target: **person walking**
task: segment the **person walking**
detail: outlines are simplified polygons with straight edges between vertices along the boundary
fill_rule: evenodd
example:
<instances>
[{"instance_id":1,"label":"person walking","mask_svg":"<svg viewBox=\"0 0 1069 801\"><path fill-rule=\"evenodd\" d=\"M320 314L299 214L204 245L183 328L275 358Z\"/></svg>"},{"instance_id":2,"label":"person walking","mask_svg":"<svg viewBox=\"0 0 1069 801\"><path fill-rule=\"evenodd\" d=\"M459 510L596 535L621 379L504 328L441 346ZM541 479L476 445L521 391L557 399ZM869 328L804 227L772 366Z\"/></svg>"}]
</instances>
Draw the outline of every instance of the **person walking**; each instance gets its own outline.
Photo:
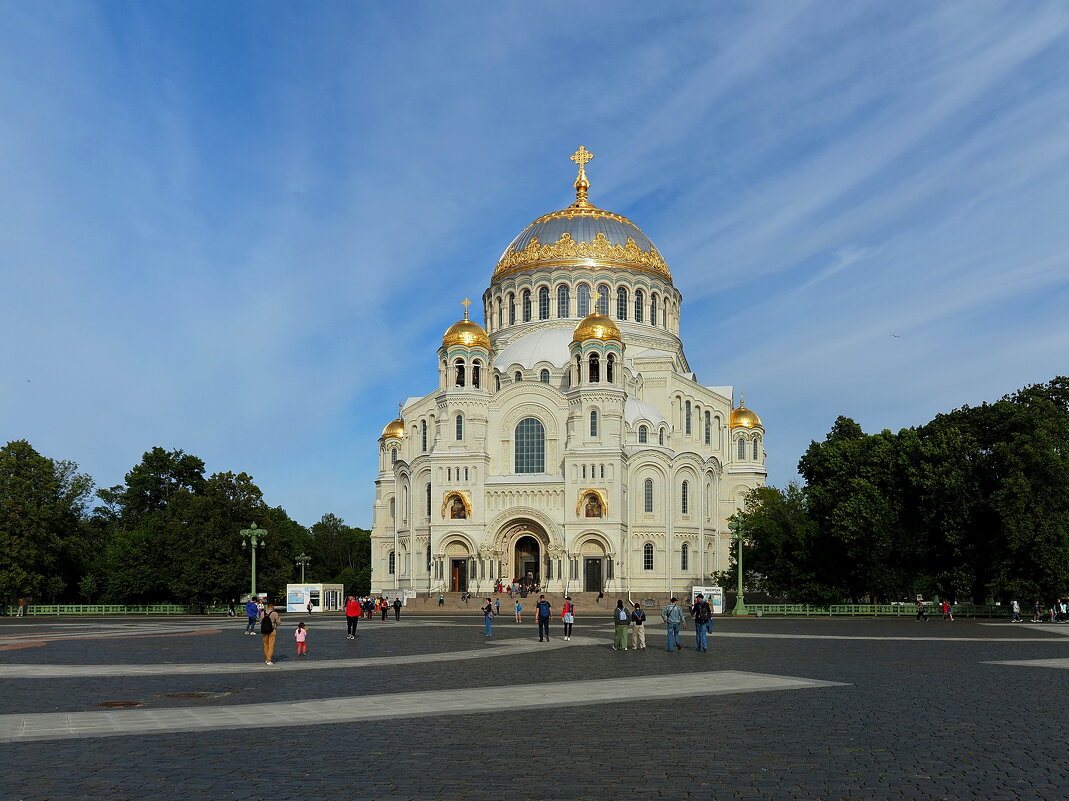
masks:
<instances>
[{"instance_id":1,"label":"person walking","mask_svg":"<svg viewBox=\"0 0 1069 801\"><path fill-rule=\"evenodd\" d=\"M485 636L490 637L492 636L492 623L494 616L493 606L490 598L486 598L486 604L481 610L484 617L484 622Z\"/></svg>"},{"instance_id":2,"label":"person walking","mask_svg":"<svg viewBox=\"0 0 1069 801\"><path fill-rule=\"evenodd\" d=\"M612 638L612 649L615 651L627 651L627 628L631 621L631 616L627 614L623 601L616 601L616 608L612 610L612 621L613 625Z\"/></svg>"},{"instance_id":3,"label":"person walking","mask_svg":"<svg viewBox=\"0 0 1069 801\"><path fill-rule=\"evenodd\" d=\"M268 603L265 608L264 615L260 622L261 632L263 640L263 646L266 665L273 665L273 654L277 632L280 622L280 618L273 604Z\"/></svg>"},{"instance_id":4,"label":"person walking","mask_svg":"<svg viewBox=\"0 0 1069 801\"><path fill-rule=\"evenodd\" d=\"M664 607L661 612L661 619L665 622L667 629L667 651L678 650L682 650L682 647L679 634L681 627L685 629L685 623L682 609L678 604L678 598L672 597L669 604Z\"/></svg>"},{"instance_id":5,"label":"person walking","mask_svg":"<svg viewBox=\"0 0 1069 801\"><path fill-rule=\"evenodd\" d=\"M1012 613L1011 622L1021 622L1020 605L1018 600L1015 599L1011 601L1011 611Z\"/></svg>"},{"instance_id":6,"label":"person walking","mask_svg":"<svg viewBox=\"0 0 1069 801\"><path fill-rule=\"evenodd\" d=\"M544 595L540 595L539 600L536 604L536 616L539 634L539 642L549 641L549 621L551 613L551 604L546 600Z\"/></svg>"},{"instance_id":7,"label":"person walking","mask_svg":"<svg viewBox=\"0 0 1069 801\"><path fill-rule=\"evenodd\" d=\"M574 613L575 607L569 595L565 597L561 615L564 628L564 640L570 641L574 619Z\"/></svg>"},{"instance_id":8,"label":"person walking","mask_svg":"<svg viewBox=\"0 0 1069 801\"><path fill-rule=\"evenodd\" d=\"M255 600L251 598L245 605L245 610L248 621L244 634L254 636L256 624L259 618L260 612L259 608Z\"/></svg>"},{"instance_id":9,"label":"person walking","mask_svg":"<svg viewBox=\"0 0 1069 801\"><path fill-rule=\"evenodd\" d=\"M389 609L389 601L384 598L379 598L380 603L379 608L381 615L381 622L384 622L387 618L388 613Z\"/></svg>"},{"instance_id":10,"label":"person walking","mask_svg":"<svg viewBox=\"0 0 1069 801\"><path fill-rule=\"evenodd\" d=\"M394 610L395 620L399 622L400 618L400 612L402 605L400 598L395 597L392 605Z\"/></svg>"},{"instance_id":11,"label":"person walking","mask_svg":"<svg viewBox=\"0 0 1069 801\"><path fill-rule=\"evenodd\" d=\"M946 599L942 603L943 620L952 622L954 619L953 617L951 604Z\"/></svg>"},{"instance_id":12,"label":"person walking","mask_svg":"<svg viewBox=\"0 0 1069 801\"><path fill-rule=\"evenodd\" d=\"M707 638L708 632L708 624L711 619L712 614L710 605L704 599L704 595L700 593L695 597L694 603L690 609L690 613L694 619L696 640L696 650L703 652L707 651L708 642Z\"/></svg>"},{"instance_id":13,"label":"person walking","mask_svg":"<svg viewBox=\"0 0 1069 801\"><path fill-rule=\"evenodd\" d=\"M440 592L437 597L438 601L438 606L443 608L444 604L444 594Z\"/></svg>"},{"instance_id":14,"label":"person walking","mask_svg":"<svg viewBox=\"0 0 1069 801\"><path fill-rule=\"evenodd\" d=\"M307 656L307 630L303 621L300 621L294 633L297 647L297 656Z\"/></svg>"},{"instance_id":15,"label":"person walking","mask_svg":"<svg viewBox=\"0 0 1069 801\"><path fill-rule=\"evenodd\" d=\"M19 597L17 603L18 608L17 613L17 617L21 617L25 615L26 605L27 607L27 601L25 597Z\"/></svg>"},{"instance_id":16,"label":"person walking","mask_svg":"<svg viewBox=\"0 0 1069 801\"><path fill-rule=\"evenodd\" d=\"M1040 615L1040 605L1038 600L1034 600L1032 606L1032 616L1031 623L1037 623L1042 622Z\"/></svg>"},{"instance_id":17,"label":"person walking","mask_svg":"<svg viewBox=\"0 0 1069 801\"><path fill-rule=\"evenodd\" d=\"M363 611L360 603L355 597L350 595L347 599L345 610L347 625L347 639L355 641L358 624Z\"/></svg>"},{"instance_id":18,"label":"person walking","mask_svg":"<svg viewBox=\"0 0 1069 801\"><path fill-rule=\"evenodd\" d=\"M516 600L515 605L515 622L522 623L522 613L523 607L519 600Z\"/></svg>"},{"instance_id":19,"label":"person walking","mask_svg":"<svg viewBox=\"0 0 1069 801\"><path fill-rule=\"evenodd\" d=\"M631 632L631 646L633 650L646 650L644 621L646 616L640 603L636 601L633 605L634 608L631 614L631 621L633 625Z\"/></svg>"},{"instance_id":20,"label":"person walking","mask_svg":"<svg viewBox=\"0 0 1069 801\"><path fill-rule=\"evenodd\" d=\"M495 617L500 615L500 611L501 607L500 597L495 596L494 607L495 607L494 612L495 610Z\"/></svg>"},{"instance_id":21,"label":"person walking","mask_svg":"<svg viewBox=\"0 0 1069 801\"><path fill-rule=\"evenodd\" d=\"M928 617L925 611L925 605L922 599L918 598L916 602L916 620L921 620L922 618L926 622L928 621Z\"/></svg>"},{"instance_id":22,"label":"person walking","mask_svg":"<svg viewBox=\"0 0 1069 801\"><path fill-rule=\"evenodd\" d=\"M227 613L229 617L236 617L236 599L232 598L229 603Z\"/></svg>"},{"instance_id":23,"label":"person walking","mask_svg":"<svg viewBox=\"0 0 1069 801\"><path fill-rule=\"evenodd\" d=\"M307 614L311 615L312 613L313 607L313 603L311 599L312 598L309 598L306 605L306 610Z\"/></svg>"}]
</instances>

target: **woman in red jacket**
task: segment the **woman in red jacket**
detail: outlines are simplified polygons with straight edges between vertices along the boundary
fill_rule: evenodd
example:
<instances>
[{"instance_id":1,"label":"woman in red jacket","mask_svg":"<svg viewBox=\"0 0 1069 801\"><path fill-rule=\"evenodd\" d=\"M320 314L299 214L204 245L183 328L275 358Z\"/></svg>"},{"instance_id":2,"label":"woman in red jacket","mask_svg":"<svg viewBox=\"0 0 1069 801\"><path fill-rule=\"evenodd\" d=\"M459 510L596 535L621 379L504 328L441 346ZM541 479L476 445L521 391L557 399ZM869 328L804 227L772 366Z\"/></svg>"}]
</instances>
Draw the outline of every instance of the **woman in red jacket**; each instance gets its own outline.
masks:
<instances>
[{"instance_id":1,"label":"woman in red jacket","mask_svg":"<svg viewBox=\"0 0 1069 801\"><path fill-rule=\"evenodd\" d=\"M570 640L574 618L575 605L571 601L570 596L565 596L564 603L562 609L562 619L564 626L564 640Z\"/></svg>"},{"instance_id":2,"label":"woman in red jacket","mask_svg":"<svg viewBox=\"0 0 1069 801\"><path fill-rule=\"evenodd\" d=\"M347 622L347 639L355 641L357 626L363 610L359 602L354 596L348 596L345 611Z\"/></svg>"}]
</instances>

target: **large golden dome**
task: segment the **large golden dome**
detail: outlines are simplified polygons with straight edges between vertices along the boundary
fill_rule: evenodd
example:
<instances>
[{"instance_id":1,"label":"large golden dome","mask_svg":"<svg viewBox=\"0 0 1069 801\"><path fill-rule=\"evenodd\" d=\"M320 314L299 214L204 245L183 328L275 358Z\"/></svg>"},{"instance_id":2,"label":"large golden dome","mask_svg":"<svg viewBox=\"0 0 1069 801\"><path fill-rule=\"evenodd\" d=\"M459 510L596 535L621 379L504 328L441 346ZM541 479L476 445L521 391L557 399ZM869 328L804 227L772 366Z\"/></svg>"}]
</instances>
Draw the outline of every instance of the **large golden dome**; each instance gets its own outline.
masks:
<instances>
[{"instance_id":1,"label":"large golden dome","mask_svg":"<svg viewBox=\"0 0 1069 801\"><path fill-rule=\"evenodd\" d=\"M579 165L579 175L575 183L577 198L575 203L567 208L541 216L525 228L510 244L500 258L493 275L493 279L542 267L577 266L617 269L635 269L653 274L670 282L671 274L660 253L643 231L626 217L596 207L587 201L588 182L584 164L594 156L581 147L571 158Z\"/></svg>"},{"instance_id":2,"label":"large golden dome","mask_svg":"<svg viewBox=\"0 0 1069 801\"><path fill-rule=\"evenodd\" d=\"M572 340L574 342L581 342L593 339L622 341L622 336L620 330L615 323L608 317L596 313L590 315L582 320L575 329Z\"/></svg>"},{"instance_id":3,"label":"large golden dome","mask_svg":"<svg viewBox=\"0 0 1069 801\"><path fill-rule=\"evenodd\" d=\"M729 420L729 425L731 429L740 428L764 428L758 415L744 406L744 400L740 395L740 406L731 412Z\"/></svg>"},{"instance_id":4,"label":"large golden dome","mask_svg":"<svg viewBox=\"0 0 1069 801\"><path fill-rule=\"evenodd\" d=\"M445 333L442 342L442 347L448 348L454 345L459 345L467 347L473 347L480 346L490 351L490 340L486 331L477 323L468 319L467 307L471 303L466 298L464 302L465 308L463 320L454 323Z\"/></svg>"}]
</instances>

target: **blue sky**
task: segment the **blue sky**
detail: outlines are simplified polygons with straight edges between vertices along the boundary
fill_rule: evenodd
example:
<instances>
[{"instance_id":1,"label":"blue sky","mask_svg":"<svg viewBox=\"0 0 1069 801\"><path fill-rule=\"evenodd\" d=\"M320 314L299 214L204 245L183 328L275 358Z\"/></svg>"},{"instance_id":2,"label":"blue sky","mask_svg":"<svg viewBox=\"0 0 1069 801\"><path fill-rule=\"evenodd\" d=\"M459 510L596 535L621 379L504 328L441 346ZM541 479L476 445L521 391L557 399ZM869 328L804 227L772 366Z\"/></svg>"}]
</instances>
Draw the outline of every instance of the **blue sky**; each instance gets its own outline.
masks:
<instances>
[{"instance_id":1,"label":"blue sky","mask_svg":"<svg viewBox=\"0 0 1069 801\"><path fill-rule=\"evenodd\" d=\"M682 335L692 367L704 384L735 384L766 423L771 484L787 483L810 440L823 438L837 414L851 415L868 431L922 424L938 412L980 402L1069 371L1069 7L1062 3L691 3L17 2L3 0L0 17L0 442L23 437L48 456L75 460L103 486L114 484L154 444L197 454L211 470L246 470L275 504L307 525L330 511L357 525L370 524L377 437L401 398L434 389L436 347L464 297L480 298L502 248L533 218L572 201L573 151L582 143L597 155L589 168L594 203L630 217L659 245L683 294Z\"/></svg>"}]
</instances>

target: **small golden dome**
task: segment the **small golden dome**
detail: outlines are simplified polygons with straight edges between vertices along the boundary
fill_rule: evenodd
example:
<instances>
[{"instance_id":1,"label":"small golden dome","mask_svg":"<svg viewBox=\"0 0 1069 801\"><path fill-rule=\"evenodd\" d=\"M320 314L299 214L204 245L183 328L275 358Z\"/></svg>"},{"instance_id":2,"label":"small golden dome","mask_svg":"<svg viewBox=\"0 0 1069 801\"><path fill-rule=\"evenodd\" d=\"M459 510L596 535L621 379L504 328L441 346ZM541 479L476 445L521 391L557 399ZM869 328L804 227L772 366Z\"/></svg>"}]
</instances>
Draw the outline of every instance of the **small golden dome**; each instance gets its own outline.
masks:
<instances>
[{"instance_id":1,"label":"small golden dome","mask_svg":"<svg viewBox=\"0 0 1069 801\"><path fill-rule=\"evenodd\" d=\"M451 326L443 336L442 347L447 348L454 345L470 347L480 346L490 351L490 341L487 332L477 323L468 319L468 312L467 307L471 304L470 300L466 299L463 303L465 307L464 318Z\"/></svg>"},{"instance_id":2,"label":"small golden dome","mask_svg":"<svg viewBox=\"0 0 1069 801\"><path fill-rule=\"evenodd\" d=\"M593 339L622 341L622 335L616 324L608 317L595 313L583 319L575 329L572 340L574 342L581 342Z\"/></svg>"},{"instance_id":3,"label":"small golden dome","mask_svg":"<svg viewBox=\"0 0 1069 801\"><path fill-rule=\"evenodd\" d=\"M404 420L400 417L387 424L384 428L381 436L385 438L403 438L404 434Z\"/></svg>"},{"instance_id":4,"label":"small golden dome","mask_svg":"<svg viewBox=\"0 0 1069 801\"><path fill-rule=\"evenodd\" d=\"M729 425L731 429L740 428L764 428L758 415L744 406L744 399L740 394L740 406L731 412L729 420Z\"/></svg>"}]
</instances>

